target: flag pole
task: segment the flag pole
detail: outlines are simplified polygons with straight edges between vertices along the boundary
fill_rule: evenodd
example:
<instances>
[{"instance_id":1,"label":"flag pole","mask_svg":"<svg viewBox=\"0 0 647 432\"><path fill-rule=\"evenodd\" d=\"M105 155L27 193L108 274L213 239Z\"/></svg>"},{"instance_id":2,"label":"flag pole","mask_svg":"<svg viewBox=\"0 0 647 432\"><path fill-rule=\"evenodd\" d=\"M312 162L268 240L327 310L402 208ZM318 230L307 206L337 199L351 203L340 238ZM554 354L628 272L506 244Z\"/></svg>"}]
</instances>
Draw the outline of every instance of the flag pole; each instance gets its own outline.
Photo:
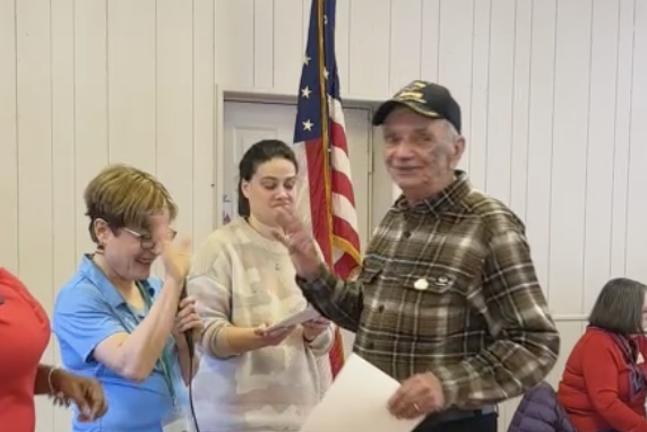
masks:
<instances>
[{"instance_id":1,"label":"flag pole","mask_svg":"<svg viewBox=\"0 0 647 432\"><path fill-rule=\"evenodd\" d=\"M329 239L328 243L329 249L325 255L327 258L327 263L331 271L335 274L334 257L334 239L333 226L331 181L332 151L329 132L329 109L327 85L326 68L325 25L326 27L325 4L326 0L315 0L317 4L317 51L319 70L318 69L319 85L319 96L321 119L321 138L324 154L322 155L324 167L323 170L325 190L326 207L326 216L327 230ZM335 326L332 349L337 351L330 360L336 362L331 367L333 378L341 367L344 357L344 352L341 333L338 327Z\"/></svg>"},{"instance_id":2,"label":"flag pole","mask_svg":"<svg viewBox=\"0 0 647 432\"><path fill-rule=\"evenodd\" d=\"M325 0L313 0L317 2L317 45L319 89L321 135L324 169L323 169L326 205L326 218L329 236L329 249L326 255L328 263L331 269L334 269L333 254L332 221L331 202L330 167L330 158L331 152L329 135L328 108L326 78L325 73L326 68L325 57L325 4Z\"/></svg>"}]
</instances>

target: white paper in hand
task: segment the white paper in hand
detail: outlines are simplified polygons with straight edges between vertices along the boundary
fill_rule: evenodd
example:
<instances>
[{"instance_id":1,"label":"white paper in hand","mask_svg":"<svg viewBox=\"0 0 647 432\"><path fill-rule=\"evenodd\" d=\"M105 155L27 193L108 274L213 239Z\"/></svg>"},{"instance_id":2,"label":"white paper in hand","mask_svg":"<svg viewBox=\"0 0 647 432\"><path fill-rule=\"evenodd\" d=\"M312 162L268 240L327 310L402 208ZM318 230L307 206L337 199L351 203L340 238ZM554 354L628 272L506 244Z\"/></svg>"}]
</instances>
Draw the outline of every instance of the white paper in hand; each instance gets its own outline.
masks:
<instances>
[{"instance_id":1,"label":"white paper in hand","mask_svg":"<svg viewBox=\"0 0 647 432\"><path fill-rule=\"evenodd\" d=\"M422 415L419 419L410 420L398 419L389 412L387 406L388 401L400 385L397 381L357 355L351 354L321 401L314 409L306 420L299 432L363 431L378 432L411 432L423 419Z\"/></svg>"},{"instance_id":2,"label":"white paper in hand","mask_svg":"<svg viewBox=\"0 0 647 432\"><path fill-rule=\"evenodd\" d=\"M295 313L280 321L270 326L266 329L267 332L271 332L281 328L285 328L300 324L309 320L321 317L321 316L312 306L308 306L307 308L299 312Z\"/></svg>"}]
</instances>

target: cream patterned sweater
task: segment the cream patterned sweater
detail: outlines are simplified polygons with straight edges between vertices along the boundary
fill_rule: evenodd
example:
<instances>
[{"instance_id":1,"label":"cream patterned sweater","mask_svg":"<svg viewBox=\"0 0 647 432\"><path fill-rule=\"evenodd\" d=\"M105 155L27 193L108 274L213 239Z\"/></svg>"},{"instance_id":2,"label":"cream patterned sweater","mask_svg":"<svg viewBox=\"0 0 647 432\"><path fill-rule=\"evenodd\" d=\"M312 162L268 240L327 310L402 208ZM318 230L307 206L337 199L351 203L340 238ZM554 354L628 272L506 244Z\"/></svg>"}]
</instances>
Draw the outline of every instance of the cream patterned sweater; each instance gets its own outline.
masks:
<instances>
[{"instance_id":1,"label":"cream patterned sweater","mask_svg":"<svg viewBox=\"0 0 647 432\"><path fill-rule=\"evenodd\" d=\"M298 431L310 411L320 401L322 388L318 358L327 354L332 344L332 328L322 334L309 344L304 341L300 326L278 346L270 346L238 355L232 352L221 332L227 326L256 327L263 323L272 324L306 307L306 302L295 282L295 271L286 248L282 244L261 235L242 218L238 218L227 225L216 230L201 244L194 257L188 287L189 293L197 298L198 310L205 323L200 369L193 382L193 394L196 413L201 432L255 432Z\"/></svg>"}]
</instances>

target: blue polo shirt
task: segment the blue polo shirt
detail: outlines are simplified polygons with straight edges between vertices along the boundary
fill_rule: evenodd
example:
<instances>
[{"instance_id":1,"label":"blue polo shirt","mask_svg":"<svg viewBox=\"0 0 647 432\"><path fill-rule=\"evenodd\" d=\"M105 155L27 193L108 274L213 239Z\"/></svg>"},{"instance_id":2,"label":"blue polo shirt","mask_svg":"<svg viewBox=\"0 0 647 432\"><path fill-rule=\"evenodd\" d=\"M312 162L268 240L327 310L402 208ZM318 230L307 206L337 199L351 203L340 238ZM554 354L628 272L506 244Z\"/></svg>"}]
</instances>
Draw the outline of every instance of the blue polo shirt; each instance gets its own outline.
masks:
<instances>
[{"instance_id":1,"label":"blue polo shirt","mask_svg":"<svg viewBox=\"0 0 647 432\"><path fill-rule=\"evenodd\" d=\"M126 332L131 333L144 317L145 311L132 310L105 275L93 262L89 256L84 256L76 273L60 290L56 296L52 320L52 329L58 341L62 363L67 370L78 374L96 377L103 386L108 405L108 411L103 417L92 423L78 422L74 411L71 432L162 432L162 421L167 419L173 412L172 400L167 382L164 377L162 361L158 362L150 376L143 381L138 383L122 377L95 360L92 352L100 342L115 333ZM186 410L188 399L186 388L183 382L173 337L169 336L165 349L174 390L181 408ZM161 280L152 277L139 283L154 302L161 289Z\"/></svg>"}]
</instances>

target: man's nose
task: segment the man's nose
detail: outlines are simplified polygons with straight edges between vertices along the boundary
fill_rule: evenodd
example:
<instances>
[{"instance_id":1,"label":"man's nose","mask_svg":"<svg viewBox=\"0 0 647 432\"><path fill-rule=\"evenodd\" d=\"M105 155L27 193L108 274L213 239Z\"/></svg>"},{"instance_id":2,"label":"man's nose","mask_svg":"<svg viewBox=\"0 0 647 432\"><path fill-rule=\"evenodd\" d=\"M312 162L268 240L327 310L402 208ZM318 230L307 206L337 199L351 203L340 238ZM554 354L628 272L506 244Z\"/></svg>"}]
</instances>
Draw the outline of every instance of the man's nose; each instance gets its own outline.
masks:
<instances>
[{"instance_id":1,"label":"man's nose","mask_svg":"<svg viewBox=\"0 0 647 432\"><path fill-rule=\"evenodd\" d=\"M404 159L412 158L414 154L413 150L413 146L411 140L403 139L396 145L393 151L393 156L397 158Z\"/></svg>"}]
</instances>

